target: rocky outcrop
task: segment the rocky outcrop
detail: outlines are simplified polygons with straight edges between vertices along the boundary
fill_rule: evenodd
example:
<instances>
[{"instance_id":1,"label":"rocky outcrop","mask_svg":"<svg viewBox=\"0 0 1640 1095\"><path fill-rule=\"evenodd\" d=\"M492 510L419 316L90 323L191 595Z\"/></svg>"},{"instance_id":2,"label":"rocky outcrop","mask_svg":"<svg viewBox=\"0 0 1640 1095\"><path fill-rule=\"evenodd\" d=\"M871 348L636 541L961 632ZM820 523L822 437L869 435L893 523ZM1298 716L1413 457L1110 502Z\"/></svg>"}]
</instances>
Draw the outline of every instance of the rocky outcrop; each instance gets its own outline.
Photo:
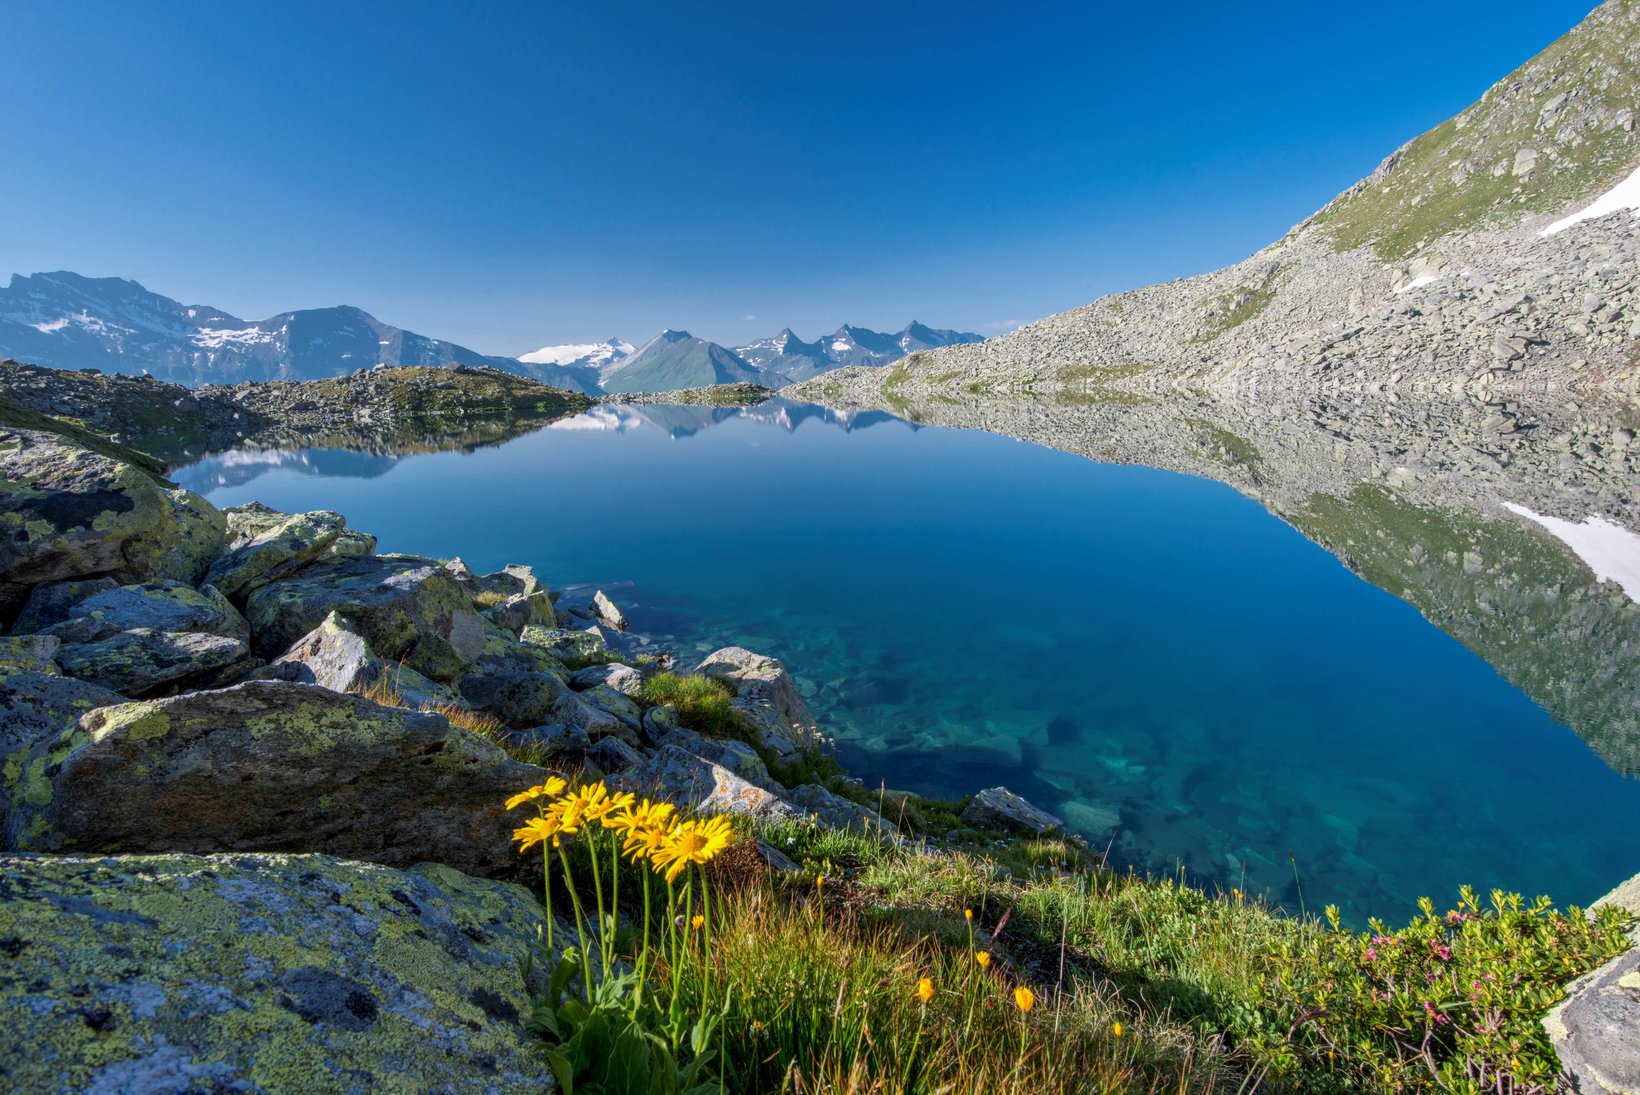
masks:
<instances>
[{"instance_id":1,"label":"rocky outcrop","mask_svg":"<svg viewBox=\"0 0 1640 1095\"><path fill-rule=\"evenodd\" d=\"M0 856L0 1062L0 1085L15 1092L182 1092L455 1091L503 1095L533 1095L554 1087L550 1070L520 1023L532 996L522 972L536 945L540 906L521 889L429 865L403 871L316 855Z\"/></svg>"},{"instance_id":2,"label":"rocky outcrop","mask_svg":"<svg viewBox=\"0 0 1640 1095\"><path fill-rule=\"evenodd\" d=\"M503 875L516 867L502 801L514 791L543 781L543 770L513 761L497 746L434 715L394 708L309 685L264 681L148 702L103 707L81 716L72 732L36 745L22 762L6 833L8 846L31 851L211 852L256 850L318 852L403 867L431 859L475 874Z\"/></svg>"},{"instance_id":3,"label":"rocky outcrop","mask_svg":"<svg viewBox=\"0 0 1640 1095\"><path fill-rule=\"evenodd\" d=\"M1634 924L1630 933L1633 944L1628 951L1567 986L1567 998L1550 1012L1543 1023L1562 1065L1579 1095L1635 1095L1640 1092L1640 923ZM1640 874L1594 903L1594 908L1612 904L1640 916Z\"/></svg>"},{"instance_id":4,"label":"rocky outcrop","mask_svg":"<svg viewBox=\"0 0 1640 1095\"><path fill-rule=\"evenodd\" d=\"M289 517L235 547L211 565L205 580L229 596L242 597L257 588L291 574L326 551L337 539L345 528L345 518L326 510Z\"/></svg>"},{"instance_id":5,"label":"rocky outcrop","mask_svg":"<svg viewBox=\"0 0 1640 1095\"><path fill-rule=\"evenodd\" d=\"M780 661L739 647L726 647L709 654L696 668L695 673L727 681L736 693L730 704L744 724L760 740L770 734L788 738L800 744L811 740L815 725L813 717L790 675Z\"/></svg>"},{"instance_id":6,"label":"rocky outcrop","mask_svg":"<svg viewBox=\"0 0 1640 1095\"><path fill-rule=\"evenodd\" d=\"M727 768L695 755L678 746L666 744L643 764L627 772L617 781L622 789L672 802L680 807L707 813L736 814L766 820L800 817L802 813L775 794L736 775Z\"/></svg>"},{"instance_id":7,"label":"rocky outcrop","mask_svg":"<svg viewBox=\"0 0 1640 1095\"><path fill-rule=\"evenodd\" d=\"M1020 796L1001 786L983 790L976 794L962 812L960 818L964 823L977 828L1042 835L1062 828L1064 823L1062 819L1037 808Z\"/></svg>"},{"instance_id":8,"label":"rocky outcrop","mask_svg":"<svg viewBox=\"0 0 1640 1095\"><path fill-rule=\"evenodd\" d=\"M39 583L106 575L125 582L167 578L196 583L225 543L225 524L220 513L192 492L178 489L144 469L64 442L60 437L45 432L0 428L0 611L0 619L9 620L18 613L30 587Z\"/></svg>"}]
</instances>

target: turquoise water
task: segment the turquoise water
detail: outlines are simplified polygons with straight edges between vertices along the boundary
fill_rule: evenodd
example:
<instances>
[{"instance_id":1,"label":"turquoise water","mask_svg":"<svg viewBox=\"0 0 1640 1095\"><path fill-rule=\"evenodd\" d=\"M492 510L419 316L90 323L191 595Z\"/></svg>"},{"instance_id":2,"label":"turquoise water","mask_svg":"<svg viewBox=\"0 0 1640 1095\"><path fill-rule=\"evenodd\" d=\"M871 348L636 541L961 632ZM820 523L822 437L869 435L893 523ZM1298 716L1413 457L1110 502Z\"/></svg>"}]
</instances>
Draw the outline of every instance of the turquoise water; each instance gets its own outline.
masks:
<instances>
[{"instance_id":1,"label":"turquoise water","mask_svg":"<svg viewBox=\"0 0 1640 1095\"><path fill-rule=\"evenodd\" d=\"M1336 901L1351 919L1405 919L1421 894L1449 907L1461 882L1586 903L1640 867L1640 782L1616 776L1571 732L1404 602L1354 577L1332 556L1232 488L1144 467L1113 466L979 432L915 428L880 415L851 424L800 406L763 420L694 408L610 409L485 450L399 457L342 453L228 454L178 472L177 479L225 506L257 499L280 510L335 509L380 538L381 550L461 557L480 572L523 561L555 585L600 584L626 608L636 630L687 655L733 642L784 659L851 770L871 783L949 797L1002 783L1063 816L1117 861L1316 907Z\"/></svg>"}]
</instances>

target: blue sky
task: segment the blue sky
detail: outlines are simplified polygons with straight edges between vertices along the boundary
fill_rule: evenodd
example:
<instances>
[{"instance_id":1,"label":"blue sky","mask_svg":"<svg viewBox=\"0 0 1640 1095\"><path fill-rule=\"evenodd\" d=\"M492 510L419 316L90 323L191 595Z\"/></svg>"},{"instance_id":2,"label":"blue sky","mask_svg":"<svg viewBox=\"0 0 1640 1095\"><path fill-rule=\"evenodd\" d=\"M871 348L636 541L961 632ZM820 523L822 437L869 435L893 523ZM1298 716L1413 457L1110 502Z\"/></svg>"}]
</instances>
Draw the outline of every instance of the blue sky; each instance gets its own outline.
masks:
<instances>
[{"instance_id":1,"label":"blue sky","mask_svg":"<svg viewBox=\"0 0 1640 1095\"><path fill-rule=\"evenodd\" d=\"M540 4L320 3L141 4L0 0L0 39L8 43L0 126L0 274L62 268L136 278L155 291L255 319L297 307L353 303L389 322L495 354L618 335L636 341L670 325L735 346L788 325L808 339L847 323L896 330L911 319L990 334L1125 288L1200 272L1246 257L1363 175L1398 144L1452 114L1587 14L1593 0L1381 0L1377 3L1077 2Z\"/></svg>"}]
</instances>

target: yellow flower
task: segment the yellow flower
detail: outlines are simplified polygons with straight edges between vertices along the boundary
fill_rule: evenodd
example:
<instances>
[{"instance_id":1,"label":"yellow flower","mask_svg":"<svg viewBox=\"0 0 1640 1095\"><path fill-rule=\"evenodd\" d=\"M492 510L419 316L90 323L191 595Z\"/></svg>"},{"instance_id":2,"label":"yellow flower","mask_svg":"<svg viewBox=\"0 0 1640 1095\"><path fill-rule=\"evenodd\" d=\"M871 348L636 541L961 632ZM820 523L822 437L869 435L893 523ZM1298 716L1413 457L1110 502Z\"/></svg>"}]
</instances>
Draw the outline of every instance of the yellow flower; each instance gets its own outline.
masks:
<instances>
[{"instance_id":1,"label":"yellow flower","mask_svg":"<svg viewBox=\"0 0 1640 1095\"><path fill-rule=\"evenodd\" d=\"M1016 1005L1021 1012L1031 1012L1035 1002L1034 993L1027 987L1021 986L1014 989L1014 998Z\"/></svg>"},{"instance_id":2,"label":"yellow flower","mask_svg":"<svg viewBox=\"0 0 1640 1095\"><path fill-rule=\"evenodd\" d=\"M629 834L623 844L623 853L635 862L652 858L667 845L668 831L664 824L656 824L637 829Z\"/></svg>"},{"instance_id":3,"label":"yellow flower","mask_svg":"<svg viewBox=\"0 0 1640 1095\"><path fill-rule=\"evenodd\" d=\"M989 952L985 951L980 951L975 954L975 960L981 968L988 968L991 961L991 956Z\"/></svg>"},{"instance_id":4,"label":"yellow flower","mask_svg":"<svg viewBox=\"0 0 1640 1095\"><path fill-rule=\"evenodd\" d=\"M969 909L965 909L965 919L972 921L974 914L972 908L967 908Z\"/></svg>"},{"instance_id":5,"label":"yellow flower","mask_svg":"<svg viewBox=\"0 0 1640 1095\"><path fill-rule=\"evenodd\" d=\"M546 839L551 838L556 846L557 834L562 830L559 821L554 815L529 819L524 825L514 831L513 839L520 842L519 853L523 852Z\"/></svg>"},{"instance_id":6,"label":"yellow flower","mask_svg":"<svg viewBox=\"0 0 1640 1095\"><path fill-rule=\"evenodd\" d=\"M697 929L701 928L705 923L705 917L701 914L695 914L691 920L691 926Z\"/></svg>"},{"instance_id":7,"label":"yellow flower","mask_svg":"<svg viewBox=\"0 0 1640 1095\"><path fill-rule=\"evenodd\" d=\"M919 980L916 994L925 1004L933 998L935 992L933 982L930 978L924 977Z\"/></svg>"},{"instance_id":8,"label":"yellow flower","mask_svg":"<svg viewBox=\"0 0 1640 1095\"><path fill-rule=\"evenodd\" d=\"M1113 1032L1116 1037L1122 1037L1122 1024L1118 1021L1113 1023Z\"/></svg>"},{"instance_id":9,"label":"yellow flower","mask_svg":"<svg viewBox=\"0 0 1640 1095\"><path fill-rule=\"evenodd\" d=\"M555 797L565 790L567 783L562 777L552 776L543 784L532 788L506 799L505 808L511 810L522 804L544 797Z\"/></svg>"},{"instance_id":10,"label":"yellow flower","mask_svg":"<svg viewBox=\"0 0 1640 1095\"><path fill-rule=\"evenodd\" d=\"M548 808L548 815L558 818L561 832L568 834L576 833L587 820L585 799L577 793L561 798Z\"/></svg>"},{"instance_id":11,"label":"yellow flower","mask_svg":"<svg viewBox=\"0 0 1640 1095\"><path fill-rule=\"evenodd\" d=\"M665 802L653 803L645 798L640 806L633 807L629 802L623 809L604 819L604 826L626 833L629 840L641 830L647 828L660 828L664 833L674 809L673 805Z\"/></svg>"},{"instance_id":12,"label":"yellow flower","mask_svg":"<svg viewBox=\"0 0 1640 1095\"><path fill-rule=\"evenodd\" d=\"M705 864L730 843L732 838L732 828L726 818L720 815L705 821L692 820L681 823L669 831L662 847L652 855L652 864L657 871L664 870L666 880L671 883L689 864Z\"/></svg>"},{"instance_id":13,"label":"yellow flower","mask_svg":"<svg viewBox=\"0 0 1640 1095\"><path fill-rule=\"evenodd\" d=\"M599 798L597 803L588 806L588 814L589 820L601 820L606 828L612 828L611 815L618 815L629 811L636 797L627 791Z\"/></svg>"}]
</instances>

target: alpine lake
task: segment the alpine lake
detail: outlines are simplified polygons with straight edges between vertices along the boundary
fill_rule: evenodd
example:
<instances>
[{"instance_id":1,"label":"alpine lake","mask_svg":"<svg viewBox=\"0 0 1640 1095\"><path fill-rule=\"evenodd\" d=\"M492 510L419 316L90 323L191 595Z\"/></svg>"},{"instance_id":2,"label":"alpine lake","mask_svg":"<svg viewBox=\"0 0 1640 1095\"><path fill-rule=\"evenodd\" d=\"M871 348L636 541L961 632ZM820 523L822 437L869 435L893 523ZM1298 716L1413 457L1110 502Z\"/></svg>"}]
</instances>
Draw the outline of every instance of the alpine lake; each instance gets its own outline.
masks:
<instances>
[{"instance_id":1,"label":"alpine lake","mask_svg":"<svg viewBox=\"0 0 1640 1095\"><path fill-rule=\"evenodd\" d=\"M682 669L717 647L737 644L784 660L845 766L865 783L950 799L1001 783L1055 814L1115 864L1257 895L1312 913L1335 902L1349 922L1406 921L1421 896L1449 909L1462 882L1585 905L1640 866L1640 756L1635 729L1640 621L1633 601L1535 523L1482 507L1403 503L1378 472L1326 464L1330 495L1271 453L1207 425L1219 462L1123 451L1120 424L1065 421L1030 444L996 432L934 424L939 414L834 411L777 399L748 408L613 404L483 447L426 452L250 449L209 455L172 475L222 508L255 500L284 511L337 510L391 551L461 559L479 573L526 562L554 588L603 588L632 621L623 647L675 651Z\"/></svg>"}]
</instances>

